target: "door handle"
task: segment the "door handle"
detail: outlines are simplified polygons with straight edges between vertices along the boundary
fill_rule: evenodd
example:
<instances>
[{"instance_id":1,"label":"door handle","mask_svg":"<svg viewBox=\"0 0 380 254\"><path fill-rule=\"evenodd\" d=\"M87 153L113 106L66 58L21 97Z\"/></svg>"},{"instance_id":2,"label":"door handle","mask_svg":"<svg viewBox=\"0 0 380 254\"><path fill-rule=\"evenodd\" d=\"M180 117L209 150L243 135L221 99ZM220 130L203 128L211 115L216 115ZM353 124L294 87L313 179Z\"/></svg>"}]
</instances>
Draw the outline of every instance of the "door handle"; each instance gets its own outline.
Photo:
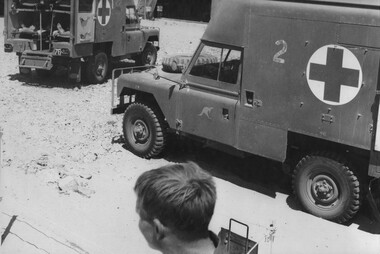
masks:
<instances>
[{"instance_id":1,"label":"door handle","mask_svg":"<svg viewBox=\"0 0 380 254\"><path fill-rule=\"evenodd\" d=\"M223 108L222 111L223 119L225 120L229 120L229 110L225 108Z\"/></svg>"},{"instance_id":2,"label":"door handle","mask_svg":"<svg viewBox=\"0 0 380 254\"><path fill-rule=\"evenodd\" d=\"M80 17L80 20L82 23L90 19L90 16L85 17L87 18Z\"/></svg>"}]
</instances>

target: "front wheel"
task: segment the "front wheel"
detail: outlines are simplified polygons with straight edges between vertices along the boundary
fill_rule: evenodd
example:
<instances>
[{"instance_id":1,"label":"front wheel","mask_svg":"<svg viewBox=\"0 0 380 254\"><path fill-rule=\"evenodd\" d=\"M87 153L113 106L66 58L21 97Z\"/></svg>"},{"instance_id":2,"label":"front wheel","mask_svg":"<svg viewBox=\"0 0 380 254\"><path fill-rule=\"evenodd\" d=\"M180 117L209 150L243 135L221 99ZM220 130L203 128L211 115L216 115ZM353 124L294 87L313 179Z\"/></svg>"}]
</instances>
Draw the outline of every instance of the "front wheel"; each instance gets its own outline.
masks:
<instances>
[{"instance_id":1,"label":"front wheel","mask_svg":"<svg viewBox=\"0 0 380 254\"><path fill-rule=\"evenodd\" d=\"M331 155L316 154L304 157L297 165L293 175L293 191L303 207L306 211L318 217L342 223L352 218L358 211L360 204L360 193L359 182L357 178L349 167L339 159L335 158Z\"/></svg>"},{"instance_id":2,"label":"front wheel","mask_svg":"<svg viewBox=\"0 0 380 254\"><path fill-rule=\"evenodd\" d=\"M134 103L129 105L125 112L123 122L123 132L126 146L130 151L139 156L145 158L151 158L157 156L164 148L166 141L166 130L164 121L159 112L155 112L150 106L140 103Z\"/></svg>"},{"instance_id":3,"label":"front wheel","mask_svg":"<svg viewBox=\"0 0 380 254\"><path fill-rule=\"evenodd\" d=\"M135 60L135 65L137 66L154 65L156 64L157 56L157 50L155 46L152 43L148 42L145 47L143 51Z\"/></svg>"}]
</instances>

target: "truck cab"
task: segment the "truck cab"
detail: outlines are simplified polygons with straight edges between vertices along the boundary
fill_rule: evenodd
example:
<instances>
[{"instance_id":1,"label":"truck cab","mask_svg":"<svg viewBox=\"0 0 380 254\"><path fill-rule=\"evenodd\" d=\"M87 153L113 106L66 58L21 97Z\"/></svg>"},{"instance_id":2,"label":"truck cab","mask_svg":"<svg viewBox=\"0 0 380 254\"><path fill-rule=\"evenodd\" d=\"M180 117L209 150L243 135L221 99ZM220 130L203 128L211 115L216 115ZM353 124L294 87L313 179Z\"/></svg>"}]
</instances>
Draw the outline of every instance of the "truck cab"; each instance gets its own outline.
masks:
<instances>
[{"instance_id":1,"label":"truck cab","mask_svg":"<svg viewBox=\"0 0 380 254\"><path fill-rule=\"evenodd\" d=\"M69 76L80 81L82 72L89 82L99 83L104 82L111 62L126 58L134 59L138 65L155 63L159 46L159 29L141 27L139 18L136 13L136 8L133 0L123 1L99 0L82 0L78 1L68 0L47 0L43 1L31 0L5 0L5 15L4 20L5 26L4 51L9 52L15 52L19 57L20 74L28 74L34 68L38 74L47 74L53 71L56 67L61 65L69 68Z\"/></svg>"},{"instance_id":2,"label":"truck cab","mask_svg":"<svg viewBox=\"0 0 380 254\"><path fill-rule=\"evenodd\" d=\"M378 88L380 84L380 5L378 1L302 1L239 0L234 2L225 0L220 3L205 32L198 48L189 64L182 74L170 74L155 70L123 75L119 78L114 92L117 102L113 104L113 113L124 111L123 129L127 147L138 156L149 158L158 155L166 145L166 137L170 133L199 138L221 149L236 151L248 155L253 154L281 162L291 168L293 190L304 210L317 216L341 223L351 219L358 211L363 199L367 197L376 217L380 219L378 212L380 205L380 164L379 97ZM202 62L197 59L204 55L212 55L218 61Z\"/></svg>"}]
</instances>

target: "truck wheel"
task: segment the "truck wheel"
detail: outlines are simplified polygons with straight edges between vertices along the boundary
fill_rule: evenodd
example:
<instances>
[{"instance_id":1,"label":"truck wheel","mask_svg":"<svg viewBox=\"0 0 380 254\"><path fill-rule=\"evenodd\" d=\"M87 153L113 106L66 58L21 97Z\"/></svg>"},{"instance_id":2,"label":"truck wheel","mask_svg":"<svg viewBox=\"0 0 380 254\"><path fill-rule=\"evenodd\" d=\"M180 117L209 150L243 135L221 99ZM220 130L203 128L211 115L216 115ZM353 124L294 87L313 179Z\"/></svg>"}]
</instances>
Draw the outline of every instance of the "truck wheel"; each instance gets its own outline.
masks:
<instances>
[{"instance_id":1,"label":"truck wheel","mask_svg":"<svg viewBox=\"0 0 380 254\"><path fill-rule=\"evenodd\" d=\"M86 70L86 77L88 82L95 83L102 83L106 80L106 76L108 71L109 66L108 57L106 53L102 52L96 52L95 55L89 58L87 63Z\"/></svg>"},{"instance_id":2,"label":"truck wheel","mask_svg":"<svg viewBox=\"0 0 380 254\"><path fill-rule=\"evenodd\" d=\"M345 163L329 154L321 155L317 154L304 157L297 165L293 173L293 179L292 183L294 193L306 211L318 217L342 223L353 217L358 211L360 204L360 192L358 179Z\"/></svg>"},{"instance_id":3,"label":"truck wheel","mask_svg":"<svg viewBox=\"0 0 380 254\"><path fill-rule=\"evenodd\" d=\"M123 132L126 146L130 151L139 156L145 158L151 158L158 155L164 147L166 142L166 132L163 118L147 105L139 103L134 103L129 105L125 112L123 120Z\"/></svg>"},{"instance_id":4,"label":"truck wheel","mask_svg":"<svg viewBox=\"0 0 380 254\"><path fill-rule=\"evenodd\" d=\"M142 53L135 60L135 64L136 66L155 65L157 58L157 50L153 44L149 42L148 42L145 47Z\"/></svg>"}]
</instances>

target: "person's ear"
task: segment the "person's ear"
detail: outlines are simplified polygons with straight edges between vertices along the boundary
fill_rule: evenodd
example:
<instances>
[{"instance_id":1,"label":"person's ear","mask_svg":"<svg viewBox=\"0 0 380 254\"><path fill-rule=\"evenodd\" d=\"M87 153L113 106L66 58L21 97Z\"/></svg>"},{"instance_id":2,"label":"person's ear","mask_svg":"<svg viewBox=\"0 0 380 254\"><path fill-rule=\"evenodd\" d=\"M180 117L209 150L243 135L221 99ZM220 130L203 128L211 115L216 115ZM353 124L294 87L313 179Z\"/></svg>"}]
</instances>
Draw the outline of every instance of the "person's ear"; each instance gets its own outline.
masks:
<instances>
[{"instance_id":1,"label":"person's ear","mask_svg":"<svg viewBox=\"0 0 380 254\"><path fill-rule=\"evenodd\" d=\"M159 219L155 218L156 219L153 219L154 228L156 237L156 240L162 240L165 236L166 227L161 223Z\"/></svg>"}]
</instances>

